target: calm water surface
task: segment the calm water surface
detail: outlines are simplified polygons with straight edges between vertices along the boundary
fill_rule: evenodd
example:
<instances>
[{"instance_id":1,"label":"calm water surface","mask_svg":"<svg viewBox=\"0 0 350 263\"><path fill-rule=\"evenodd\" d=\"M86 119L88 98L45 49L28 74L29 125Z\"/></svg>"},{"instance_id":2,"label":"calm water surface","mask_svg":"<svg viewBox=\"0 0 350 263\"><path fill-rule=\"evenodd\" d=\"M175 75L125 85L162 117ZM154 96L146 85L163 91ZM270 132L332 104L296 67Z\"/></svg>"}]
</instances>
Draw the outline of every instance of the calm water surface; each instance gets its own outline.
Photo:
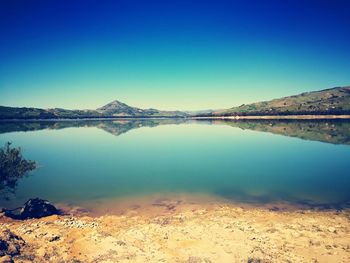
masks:
<instances>
[{"instance_id":1,"label":"calm water surface","mask_svg":"<svg viewBox=\"0 0 350 263\"><path fill-rule=\"evenodd\" d=\"M284 201L295 203L303 203L341 206L350 204L350 168L349 123L306 123L236 123L199 121L184 122L175 120L153 121L126 121L117 121L6 123L0 124L0 144L11 141L13 145L21 147L26 158L38 161L40 167L26 178L19 179L15 194L0 197L0 207L13 207L23 203L29 198L36 197L47 199L55 203L67 203L76 205L103 200L159 194L179 193L202 194L242 202L264 203Z\"/></svg>"}]
</instances>

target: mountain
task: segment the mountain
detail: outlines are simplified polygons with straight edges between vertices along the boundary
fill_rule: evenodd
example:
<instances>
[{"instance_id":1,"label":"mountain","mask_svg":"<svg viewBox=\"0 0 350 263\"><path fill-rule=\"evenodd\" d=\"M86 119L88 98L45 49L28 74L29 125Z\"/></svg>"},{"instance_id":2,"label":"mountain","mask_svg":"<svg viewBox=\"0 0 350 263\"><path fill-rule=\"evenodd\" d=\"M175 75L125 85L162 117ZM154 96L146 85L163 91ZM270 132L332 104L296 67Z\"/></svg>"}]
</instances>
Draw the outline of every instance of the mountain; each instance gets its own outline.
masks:
<instances>
[{"instance_id":1,"label":"mountain","mask_svg":"<svg viewBox=\"0 0 350 263\"><path fill-rule=\"evenodd\" d=\"M69 110L57 108L51 109L44 109L34 108L20 107L22 108L14 107L10 107L0 106L0 119L72 119L93 118L134 117L180 117L185 117L190 115L186 113L179 111L162 111L154 109L142 109L134 107L129 106L119 101L116 100L108 104L95 110Z\"/></svg>"},{"instance_id":2,"label":"mountain","mask_svg":"<svg viewBox=\"0 0 350 263\"><path fill-rule=\"evenodd\" d=\"M130 106L117 100L111 102L95 110L69 110L57 108L51 109L28 108L24 107L21 108L0 106L0 119L81 119L85 118L89 119L94 118L131 118L136 117L140 118L159 117L171 118L194 117L242 116L285 115L350 115L350 86L345 87L339 87L318 91L302 93L302 94L272 100L253 103L239 106L224 110L212 110L192 112L172 111L165 111L154 109L143 109Z\"/></svg>"},{"instance_id":3,"label":"mountain","mask_svg":"<svg viewBox=\"0 0 350 263\"><path fill-rule=\"evenodd\" d=\"M142 110L138 108L129 106L128 105L117 100L116 100L107 104L102 107L98 108L97 111L105 115L113 115L130 116L138 114L142 112Z\"/></svg>"},{"instance_id":4,"label":"mountain","mask_svg":"<svg viewBox=\"0 0 350 263\"><path fill-rule=\"evenodd\" d=\"M0 106L0 119L63 119L86 118L97 118L104 117L96 111L92 110L68 110L56 108L54 109L43 109L35 108L19 107L21 108L15 107L10 107Z\"/></svg>"},{"instance_id":5,"label":"mountain","mask_svg":"<svg viewBox=\"0 0 350 263\"><path fill-rule=\"evenodd\" d=\"M163 111L155 109L142 109L130 106L117 100L116 100L109 103L104 106L97 109L97 112L103 115L109 116L124 117L179 117L184 117L188 116L188 114L184 112L178 111Z\"/></svg>"},{"instance_id":6,"label":"mountain","mask_svg":"<svg viewBox=\"0 0 350 263\"><path fill-rule=\"evenodd\" d=\"M30 108L20 107L22 108L10 107L0 106L0 119L13 119L17 118L24 119L46 119L51 118L53 117L52 113L48 112L47 110L34 108Z\"/></svg>"},{"instance_id":7,"label":"mountain","mask_svg":"<svg viewBox=\"0 0 350 263\"><path fill-rule=\"evenodd\" d=\"M336 87L334 88L311 92L307 92L297 95L276 99L248 104L243 104L240 106L231 108L226 110L214 111L209 114L204 115L207 116L245 116L249 115L253 116L266 115L333 115L350 114L350 86L345 87Z\"/></svg>"}]
</instances>

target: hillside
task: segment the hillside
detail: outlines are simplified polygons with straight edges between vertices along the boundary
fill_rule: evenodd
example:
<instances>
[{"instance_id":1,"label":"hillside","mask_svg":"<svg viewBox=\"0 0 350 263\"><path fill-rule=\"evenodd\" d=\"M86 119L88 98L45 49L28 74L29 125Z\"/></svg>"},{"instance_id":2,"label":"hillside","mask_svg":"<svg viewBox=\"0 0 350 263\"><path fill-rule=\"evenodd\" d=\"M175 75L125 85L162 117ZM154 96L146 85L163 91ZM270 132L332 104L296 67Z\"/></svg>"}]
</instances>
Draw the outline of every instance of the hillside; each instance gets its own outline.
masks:
<instances>
[{"instance_id":1,"label":"hillside","mask_svg":"<svg viewBox=\"0 0 350 263\"><path fill-rule=\"evenodd\" d=\"M116 100L108 104L95 110L69 110L57 108L51 109L28 108L26 107L10 107L0 106L0 119L71 119L94 118L102 118L125 117L184 117L189 115L185 112L177 111L162 111L154 109L142 109L134 107L129 106Z\"/></svg>"},{"instance_id":2,"label":"hillside","mask_svg":"<svg viewBox=\"0 0 350 263\"><path fill-rule=\"evenodd\" d=\"M112 116L121 117L125 116L142 117L146 116L147 117L184 117L188 115L184 112L178 111L163 111L155 109L141 109L136 107L132 107L128 105L117 100L114 101L110 103L109 103L104 106L97 109L97 112L105 116Z\"/></svg>"},{"instance_id":3,"label":"hillside","mask_svg":"<svg viewBox=\"0 0 350 263\"><path fill-rule=\"evenodd\" d=\"M310 92L306 92L298 95L292 96L249 104L245 104L225 110L218 111L214 111L210 114L206 114L205 116L229 116L260 115L329 115L350 114L350 86L345 87L339 87L318 91Z\"/></svg>"},{"instance_id":4,"label":"hillside","mask_svg":"<svg viewBox=\"0 0 350 263\"><path fill-rule=\"evenodd\" d=\"M96 111L92 110L69 110L54 108L56 109L46 109L32 108L20 107L22 108L0 106L0 119L60 119L89 118L95 118L104 117Z\"/></svg>"},{"instance_id":5,"label":"hillside","mask_svg":"<svg viewBox=\"0 0 350 263\"><path fill-rule=\"evenodd\" d=\"M71 119L94 118L122 118L143 117L147 118L152 117L187 117L191 116L202 117L231 116L247 116L280 115L350 115L350 86L345 87L339 87L318 91L308 92L293 96L248 104L243 104L240 106L224 110L210 110L193 112L171 111L163 111L155 109L143 109L130 106L117 100L111 102L95 110L69 110L56 108L52 109L26 108L10 107L0 106L0 119Z\"/></svg>"}]
</instances>

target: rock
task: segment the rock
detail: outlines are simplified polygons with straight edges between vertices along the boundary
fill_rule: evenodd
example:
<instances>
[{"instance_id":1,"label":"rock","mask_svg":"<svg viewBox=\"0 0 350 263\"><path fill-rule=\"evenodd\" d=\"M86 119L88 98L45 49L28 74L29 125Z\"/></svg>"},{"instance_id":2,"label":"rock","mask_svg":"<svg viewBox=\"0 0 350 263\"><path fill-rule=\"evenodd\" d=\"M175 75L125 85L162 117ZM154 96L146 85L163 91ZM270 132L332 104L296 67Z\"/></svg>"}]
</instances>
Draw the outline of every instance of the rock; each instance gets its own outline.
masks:
<instances>
[{"instance_id":1,"label":"rock","mask_svg":"<svg viewBox=\"0 0 350 263\"><path fill-rule=\"evenodd\" d=\"M336 229L334 227L330 227L329 226L328 231L332 233L336 233Z\"/></svg>"},{"instance_id":2,"label":"rock","mask_svg":"<svg viewBox=\"0 0 350 263\"><path fill-rule=\"evenodd\" d=\"M20 254L21 247L25 246L25 241L20 237L16 235L9 230L5 230L4 232L0 234L0 256L2 260L7 258L8 256L11 257L15 256ZM1 262L5 262L7 261L3 261Z\"/></svg>"},{"instance_id":3,"label":"rock","mask_svg":"<svg viewBox=\"0 0 350 263\"><path fill-rule=\"evenodd\" d=\"M60 240L60 236L54 235L56 236L51 237L49 240L49 242L52 242Z\"/></svg>"},{"instance_id":4,"label":"rock","mask_svg":"<svg viewBox=\"0 0 350 263\"><path fill-rule=\"evenodd\" d=\"M41 199L37 198L33 198L35 199L30 199L25 203L23 207L18 208L11 210L4 210L5 214L5 216L15 219L23 220L33 218L39 218L59 214L59 210L49 202L46 200Z\"/></svg>"},{"instance_id":5,"label":"rock","mask_svg":"<svg viewBox=\"0 0 350 263\"><path fill-rule=\"evenodd\" d=\"M5 256L0 257L0 263L13 263L14 262L10 256L7 255Z\"/></svg>"},{"instance_id":6,"label":"rock","mask_svg":"<svg viewBox=\"0 0 350 263\"><path fill-rule=\"evenodd\" d=\"M257 258L253 258L249 257L247 262L250 263L267 263L269 262L263 259Z\"/></svg>"}]
</instances>

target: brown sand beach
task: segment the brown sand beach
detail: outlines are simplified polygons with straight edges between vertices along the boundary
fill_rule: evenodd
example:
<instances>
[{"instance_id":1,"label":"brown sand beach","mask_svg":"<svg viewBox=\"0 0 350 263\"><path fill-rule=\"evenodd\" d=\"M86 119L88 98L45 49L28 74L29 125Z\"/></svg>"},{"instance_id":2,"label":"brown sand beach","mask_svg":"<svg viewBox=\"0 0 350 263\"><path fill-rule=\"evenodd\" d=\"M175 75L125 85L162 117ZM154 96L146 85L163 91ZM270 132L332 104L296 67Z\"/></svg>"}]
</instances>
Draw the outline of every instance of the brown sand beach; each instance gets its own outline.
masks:
<instances>
[{"instance_id":1,"label":"brown sand beach","mask_svg":"<svg viewBox=\"0 0 350 263\"><path fill-rule=\"evenodd\" d=\"M134 205L114 214L86 214L82 211L77 210L71 214L19 221L2 216L0 226L1 240L6 242L7 248L2 247L0 262L186 262L190 263L231 262L350 262L350 210L336 211L332 210L324 211L284 207L243 206L239 204L220 202L213 202L205 204L169 199L159 199L148 205Z\"/></svg>"}]
</instances>

